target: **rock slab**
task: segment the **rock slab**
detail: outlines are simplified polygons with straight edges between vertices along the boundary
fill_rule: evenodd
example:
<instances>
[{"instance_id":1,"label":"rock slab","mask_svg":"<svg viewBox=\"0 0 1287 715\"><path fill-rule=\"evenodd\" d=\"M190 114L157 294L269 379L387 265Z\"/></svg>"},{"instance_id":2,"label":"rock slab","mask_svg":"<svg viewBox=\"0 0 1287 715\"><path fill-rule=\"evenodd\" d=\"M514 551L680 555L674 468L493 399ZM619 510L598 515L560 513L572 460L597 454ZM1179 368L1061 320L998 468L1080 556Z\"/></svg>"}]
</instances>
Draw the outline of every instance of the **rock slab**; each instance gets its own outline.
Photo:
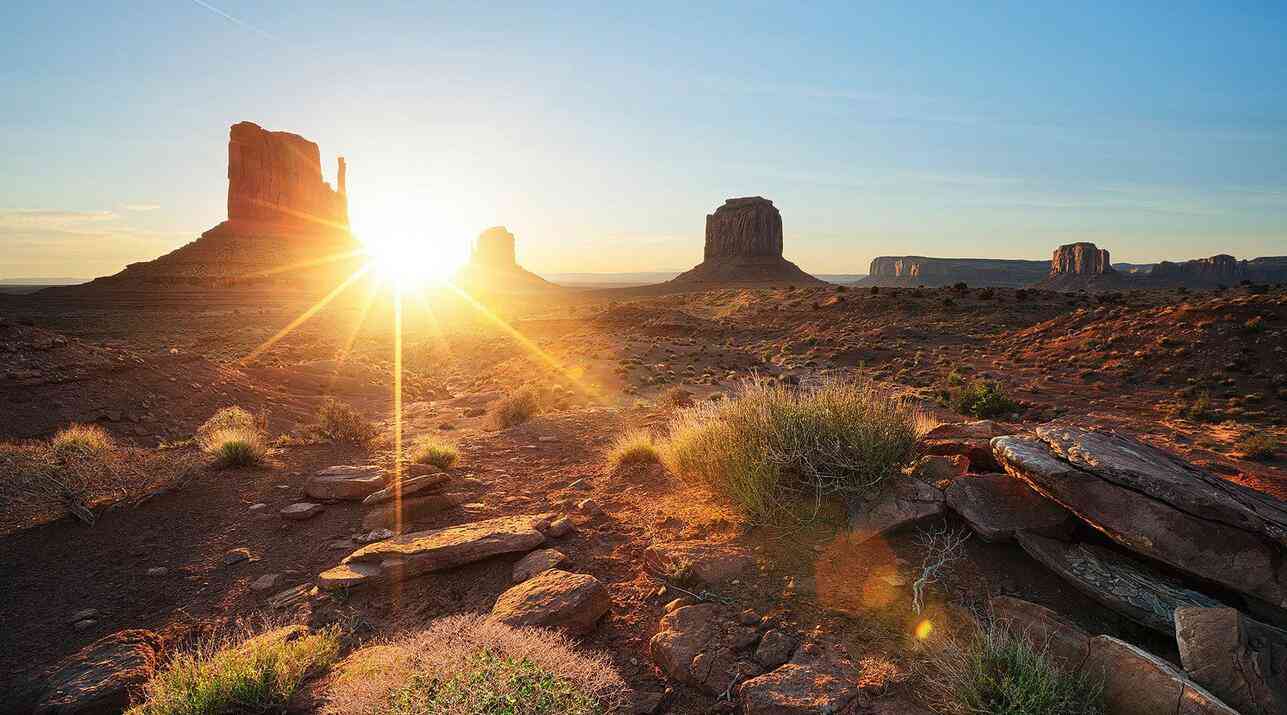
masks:
<instances>
[{"instance_id":1,"label":"rock slab","mask_svg":"<svg viewBox=\"0 0 1287 715\"><path fill-rule=\"evenodd\" d=\"M913 477L896 476L880 493L871 498L855 498L850 501L848 508L850 540L861 543L895 530L941 514L944 507L944 494L934 486Z\"/></svg>"},{"instance_id":2,"label":"rock slab","mask_svg":"<svg viewBox=\"0 0 1287 715\"><path fill-rule=\"evenodd\" d=\"M1244 715L1269 715L1287 712L1287 632L1256 621L1231 608L1210 608L1188 607L1176 610L1177 642L1182 664L1189 677Z\"/></svg>"},{"instance_id":3,"label":"rock slab","mask_svg":"<svg viewBox=\"0 0 1287 715\"><path fill-rule=\"evenodd\" d=\"M144 630L126 630L104 637L64 660L47 679L47 690L39 700L33 712L39 715L69 714L86 715L103 715L119 713L128 706L133 691L141 687L155 672L163 642L157 634Z\"/></svg>"},{"instance_id":4,"label":"rock slab","mask_svg":"<svg viewBox=\"0 0 1287 715\"><path fill-rule=\"evenodd\" d=\"M1091 639L1085 667L1093 677L1104 679L1105 711L1116 715L1238 715L1235 711L1212 694L1190 680L1164 660L1135 646L1110 636L1101 635Z\"/></svg>"},{"instance_id":5,"label":"rock slab","mask_svg":"<svg viewBox=\"0 0 1287 715\"><path fill-rule=\"evenodd\" d=\"M811 644L802 645L791 661L766 674L747 680L737 687L736 691L743 712L747 715L799 715L842 712L859 698L859 690L856 669L846 657L835 649Z\"/></svg>"},{"instance_id":6,"label":"rock slab","mask_svg":"<svg viewBox=\"0 0 1287 715\"><path fill-rule=\"evenodd\" d=\"M1068 534L1074 525L1074 519L1066 509L1036 493L1022 481L1007 474L984 474L955 479L944 491L947 506L963 517L983 540L990 542L1012 541L1017 532L1030 531L1045 534Z\"/></svg>"}]
</instances>

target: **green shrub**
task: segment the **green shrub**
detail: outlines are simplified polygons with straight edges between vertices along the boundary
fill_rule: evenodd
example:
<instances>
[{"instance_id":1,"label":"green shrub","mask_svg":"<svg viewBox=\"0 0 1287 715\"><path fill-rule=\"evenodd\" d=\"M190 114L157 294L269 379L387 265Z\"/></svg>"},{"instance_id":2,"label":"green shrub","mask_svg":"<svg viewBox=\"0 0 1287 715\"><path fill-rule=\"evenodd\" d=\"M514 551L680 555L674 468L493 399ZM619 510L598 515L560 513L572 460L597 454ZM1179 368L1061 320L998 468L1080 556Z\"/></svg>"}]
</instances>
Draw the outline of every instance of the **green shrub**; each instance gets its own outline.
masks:
<instances>
[{"instance_id":1,"label":"green shrub","mask_svg":"<svg viewBox=\"0 0 1287 715\"><path fill-rule=\"evenodd\" d=\"M940 400L959 413L985 419L997 417L1018 410L1020 406L1005 394L998 384L982 380L974 380L965 385L959 375L954 372L949 374L946 387L940 389Z\"/></svg>"},{"instance_id":2,"label":"green shrub","mask_svg":"<svg viewBox=\"0 0 1287 715\"><path fill-rule=\"evenodd\" d=\"M102 428L96 425L86 425L73 423L57 432L50 440L49 444L55 455L61 459L76 458L87 458L102 454L111 450L114 446L114 442L108 433Z\"/></svg>"},{"instance_id":3,"label":"green shrub","mask_svg":"<svg viewBox=\"0 0 1287 715\"><path fill-rule=\"evenodd\" d=\"M662 462L675 474L698 480L727 495L753 520L773 520L793 510L802 498L858 494L874 490L912 457L919 436L917 414L904 403L880 392L870 381L832 381L805 391L756 380L746 383L736 399L703 403L678 413L669 424L669 434L661 449Z\"/></svg>"},{"instance_id":4,"label":"green shrub","mask_svg":"<svg viewBox=\"0 0 1287 715\"><path fill-rule=\"evenodd\" d=\"M456 447L441 442L429 436L422 436L415 441L412 446L411 457L415 463L432 465L442 469L447 469L459 462L459 452Z\"/></svg>"},{"instance_id":5,"label":"green shrub","mask_svg":"<svg viewBox=\"0 0 1287 715\"><path fill-rule=\"evenodd\" d=\"M213 457L217 467L241 467L262 464L266 459L268 451L263 434L263 421L257 419L249 412L238 406L230 406L219 410L196 430L195 440L202 451Z\"/></svg>"},{"instance_id":6,"label":"green shrub","mask_svg":"<svg viewBox=\"0 0 1287 715\"><path fill-rule=\"evenodd\" d=\"M525 386L498 401L491 411L491 419L494 425L499 428L507 428L523 423L539 412L540 406L539 397L535 389L529 386Z\"/></svg>"},{"instance_id":7,"label":"green shrub","mask_svg":"<svg viewBox=\"0 0 1287 715\"><path fill-rule=\"evenodd\" d=\"M1173 411L1173 415L1187 418L1196 421L1212 421L1216 418L1209 392L1203 390L1194 399L1186 403L1182 402Z\"/></svg>"},{"instance_id":8,"label":"green shrub","mask_svg":"<svg viewBox=\"0 0 1287 715\"><path fill-rule=\"evenodd\" d=\"M317 434L328 441L364 445L378 434L378 427L372 422L364 417L352 406L338 401L332 398L327 398L319 409L314 430Z\"/></svg>"},{"instance_id":9,"label":"green shrub","mask_svg":"<svg viewBox=\"0 0 1287 715\"><path fill-rule=\"evenodd\" d=\"M1057 666L1044 647L1036 647L1025 638L1010 632L1005 624L994 623L979 627L965 639L935 638L928 642L926 659L917 665L924 682L923 692L935 711L947 715L1103 715L1103 682L1086 672L1069 673Z\"/></svg>"},{"instance_id":10,"label":"green shrub","mask_svg":"<svg viewBox=\"0 0 1287 715\"><path fill-rule=\"evenodd\" d=\"M127 711L127 715L221 715L227 713L281 712L304 680L331 666L337 659L340 649L339 635L335 628L308 634L300 625L272 630L253 636L247 632L225 638L208 640L177 654L145 684L143 702Z\"/></svg>"},{"instance_id":11,"label":"green shrub","mask_svg":"<svg viewBox=\"0 0 1287 715\"><path fill-rule=\"evenodd\" d=\"M478 615L465 614L437 619L424 630L356 652L342 664L332 682L324 712L334 715L488 715L494 713L513 715L595 714L608 712L621 705L625 685L606 656L580 651L562 633L536 628L514 628Z\"/></svg>"},{"instance_id":12,"label":"green shrub","mask_svg":"<svg viewBox=\"0 0 1287 715\"><path fill-rule=\"evenodd\" d=\"M608 452L607 461L610 470L614 471L624 466L638 464L655 463L660 461L660 455L657 447L652 437L647 430L634 430L618 437Z\"/></svg>"}]
</instances>

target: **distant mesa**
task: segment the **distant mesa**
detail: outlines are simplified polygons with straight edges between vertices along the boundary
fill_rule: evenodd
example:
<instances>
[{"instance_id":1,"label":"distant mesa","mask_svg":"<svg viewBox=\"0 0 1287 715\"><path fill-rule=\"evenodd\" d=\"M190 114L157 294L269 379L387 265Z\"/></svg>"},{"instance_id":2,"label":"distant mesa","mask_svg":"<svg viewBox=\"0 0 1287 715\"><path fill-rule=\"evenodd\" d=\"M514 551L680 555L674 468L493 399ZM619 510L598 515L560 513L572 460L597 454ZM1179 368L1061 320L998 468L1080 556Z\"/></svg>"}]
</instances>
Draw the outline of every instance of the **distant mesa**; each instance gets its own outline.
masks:
<instances>
[{"instance_id":1,"label":"distant mesa","mask_svg":"<svg viewBox=\"0 0 1287 715\"><path fill-rule=\"evenodd\" d=\"M1135 275L1120 273L1112 265L1108 250L1098 248L1094 243L1078 242L1059 246L1053 253L1048 277L1036 285L1042 288L1065 291L1082 290L1113 290L1134 287L1139 280Z\"/></svg>"},{"instance_id":2,"label":"distant mesa","mask_svg":"<svg viewBox=\"0 0 1287 715\"><path fill-rule=\"evenodd\" d=\"M361 245L349 231L345 160L339 158L335 190L322 178L319 146L295 133L268 131L249 121L231 125L228 146L228 172L227 219L177 250L148 262L133 263L115 275L96 279L85 285L50 290L72 292L88 289L159 289L193 287L282 287L312 290L331 286L350 275L362 264Z\"/></svg>"},{"instance_id":3,"label":"distant mesa","mask_svg":"<svg viewBox=\"0 0 1287 715\"><path fill-rule=\"evenodd\" d=\"M671 283L771 283L818 284L824 282L800 270L795 264L783 258L783 226L780 213L770 200L759 197L731 198L706 218L704 257L700 264L672 279Z\"/></svg>"},{"instance_id":4,"label":"distant mesa","mask_svg":"<svg viewBox=\"0 0 1287 715\"><path fill-rule=\"evenodd\" d=\"M1287 256L1257 258L1249 260L1239 260L1227 254L1176 263L1165 261L1156 264L1148 274L1151 283L1167 286L1183 285L1189 287L1212 287L1220 285L1232 286L1245 281L1275 283L1287 282Z\"/></svg>"},{"instance_id":5,"label":"distant mesa","mask_svg":"<svg viewBox=\"0 0 1287 715\"><path fill-rule=\"evenodd\" d=\"M940 287L964 282L971 286L1020 287L1029 285L1045 278L1050 270L1049 261L961 258L937 258L918 256L882 256L871 260L868 276L857 284L885 287L916 286Z\"/></svg>"},{"instance_id":6,"label":"distant mesa","mask_svg":"<svg viewBox=\"0 0 1287 715\"><path fill-rule=\"evenodd\" d=\"M471 291L524 292L557 288L555 285L519 266L516 259L516 238L503 225L485 229L475 240L472 246L469 262L457 273L456 282Z\"/></svg>"}]
</instances>

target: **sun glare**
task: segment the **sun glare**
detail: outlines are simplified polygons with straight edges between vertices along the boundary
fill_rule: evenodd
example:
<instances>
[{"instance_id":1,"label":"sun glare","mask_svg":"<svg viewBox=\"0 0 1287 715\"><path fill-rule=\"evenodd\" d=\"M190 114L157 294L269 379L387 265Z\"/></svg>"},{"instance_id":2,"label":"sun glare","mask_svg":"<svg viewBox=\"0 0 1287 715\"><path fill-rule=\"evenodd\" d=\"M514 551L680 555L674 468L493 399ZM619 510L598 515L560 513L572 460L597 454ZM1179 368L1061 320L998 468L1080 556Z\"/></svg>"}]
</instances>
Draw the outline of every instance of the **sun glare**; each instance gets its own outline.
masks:
<instances>
[{"instance_id":1,"label":"sun glare","mask_svg":"<svg viewBox=\"0 0 1287 715\"><path fill-rule=\"evenodd\" d=\"M380 201L375 205L363 207L360 216L354 216L355 233L363 243L370 258L372 268L379 277L407 286L447 280L467 259L471 233L467 227L426 203L405 201Z\"/></svg>"}]
</instances>

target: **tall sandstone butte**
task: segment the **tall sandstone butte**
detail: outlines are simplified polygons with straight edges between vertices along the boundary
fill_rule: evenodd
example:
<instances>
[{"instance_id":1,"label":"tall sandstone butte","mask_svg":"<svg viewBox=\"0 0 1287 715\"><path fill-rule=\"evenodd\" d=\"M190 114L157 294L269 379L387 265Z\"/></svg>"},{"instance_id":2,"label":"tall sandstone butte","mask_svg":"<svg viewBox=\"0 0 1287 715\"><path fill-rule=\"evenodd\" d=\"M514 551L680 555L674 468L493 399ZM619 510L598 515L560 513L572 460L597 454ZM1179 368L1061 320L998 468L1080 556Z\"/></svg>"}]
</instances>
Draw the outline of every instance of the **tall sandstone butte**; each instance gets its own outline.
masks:
<instances>
[{"instance_id":1,"label":"tall sandstone butte","mask_svg":"<svg viewBox=\"0 0 1287 715\"><path fill-rule=\"evenodd\" d=\"M347 166L341 157L337 169L337 190L333 190L322 178L319 145L292 133L268 131L251 122L234 123L229 131L227 219L201 235L198 239L154 260L131 264L118 274L94 280L82 288L121 290L184 288L260 287L313 289L330 288L359 269L363 260L361 246L349 230L346 187ZM67 291L76 292L83 287L70 287Z\"/></svg>"},{"instance_id":2,"label":"tall sandstone butte","mask_svg":"<svg viewBox=\"0 0 1287 715\"><path fill-rule=\"evenodd\" d=\"M472 292L489 293L521 293L553 289L554 285L518 265L516 258L516 238L505 226L494 226L482 231L473 243L469 262L459 270L456 276L456 282Z\"/></svg>"},{"instance_id":3,"label":"tall sandstone butte","mask_svg":"<svg viewBox=\"0 0 1287 715\"><path fill-rule=\"evenodd\" d=\"M504 269L516 267L515 237L503 226L496 226L484 230L476 239L472 247L470 260L472 264L494 268Z\"/></svg>"},{"instance_id":4,"label":"tall sandstone butte","mask_svg":"<svg viewBox=\"0 0 1287 715\"><path fill-rule=\"evenodd\" d=\"M337 176L338 192L322 179L319 146L294 133L266 130L251 122L240 122L231 127L229 144L227 213L229 221L261 223L283 226L306 226L313 224L348 228L348 211L345 190L346 165L342 156L338 161Z\"/></svg>"},{"instance_id":5,"label":"tall sandstone butte","mask_svg":"<svg viewBox=\"0 0 1287 715\"><path fill-rule=\"evenodd\" d=\"M1094 243L1084 242L1060 245L1054 252L1051 264L1051 275L1069 274L1082 275L1095 275L1115 272L1111 264L1108 250L1098 248Z\"/></svg>"},{"instance_id":6,"label":"tall sandstone butte","mask_svg":"<svg viewBox=\"0 0 1287 715\"><path fill-rule=\"evenodd\" d=\"M701 264L675 278L672 282L687 283L707 282L714 283L821 283L783 257L783 226L780 213L770 200L759 197L730 198L713 213L706 217L704 256Z\"/></svg>"}]
</instances>

